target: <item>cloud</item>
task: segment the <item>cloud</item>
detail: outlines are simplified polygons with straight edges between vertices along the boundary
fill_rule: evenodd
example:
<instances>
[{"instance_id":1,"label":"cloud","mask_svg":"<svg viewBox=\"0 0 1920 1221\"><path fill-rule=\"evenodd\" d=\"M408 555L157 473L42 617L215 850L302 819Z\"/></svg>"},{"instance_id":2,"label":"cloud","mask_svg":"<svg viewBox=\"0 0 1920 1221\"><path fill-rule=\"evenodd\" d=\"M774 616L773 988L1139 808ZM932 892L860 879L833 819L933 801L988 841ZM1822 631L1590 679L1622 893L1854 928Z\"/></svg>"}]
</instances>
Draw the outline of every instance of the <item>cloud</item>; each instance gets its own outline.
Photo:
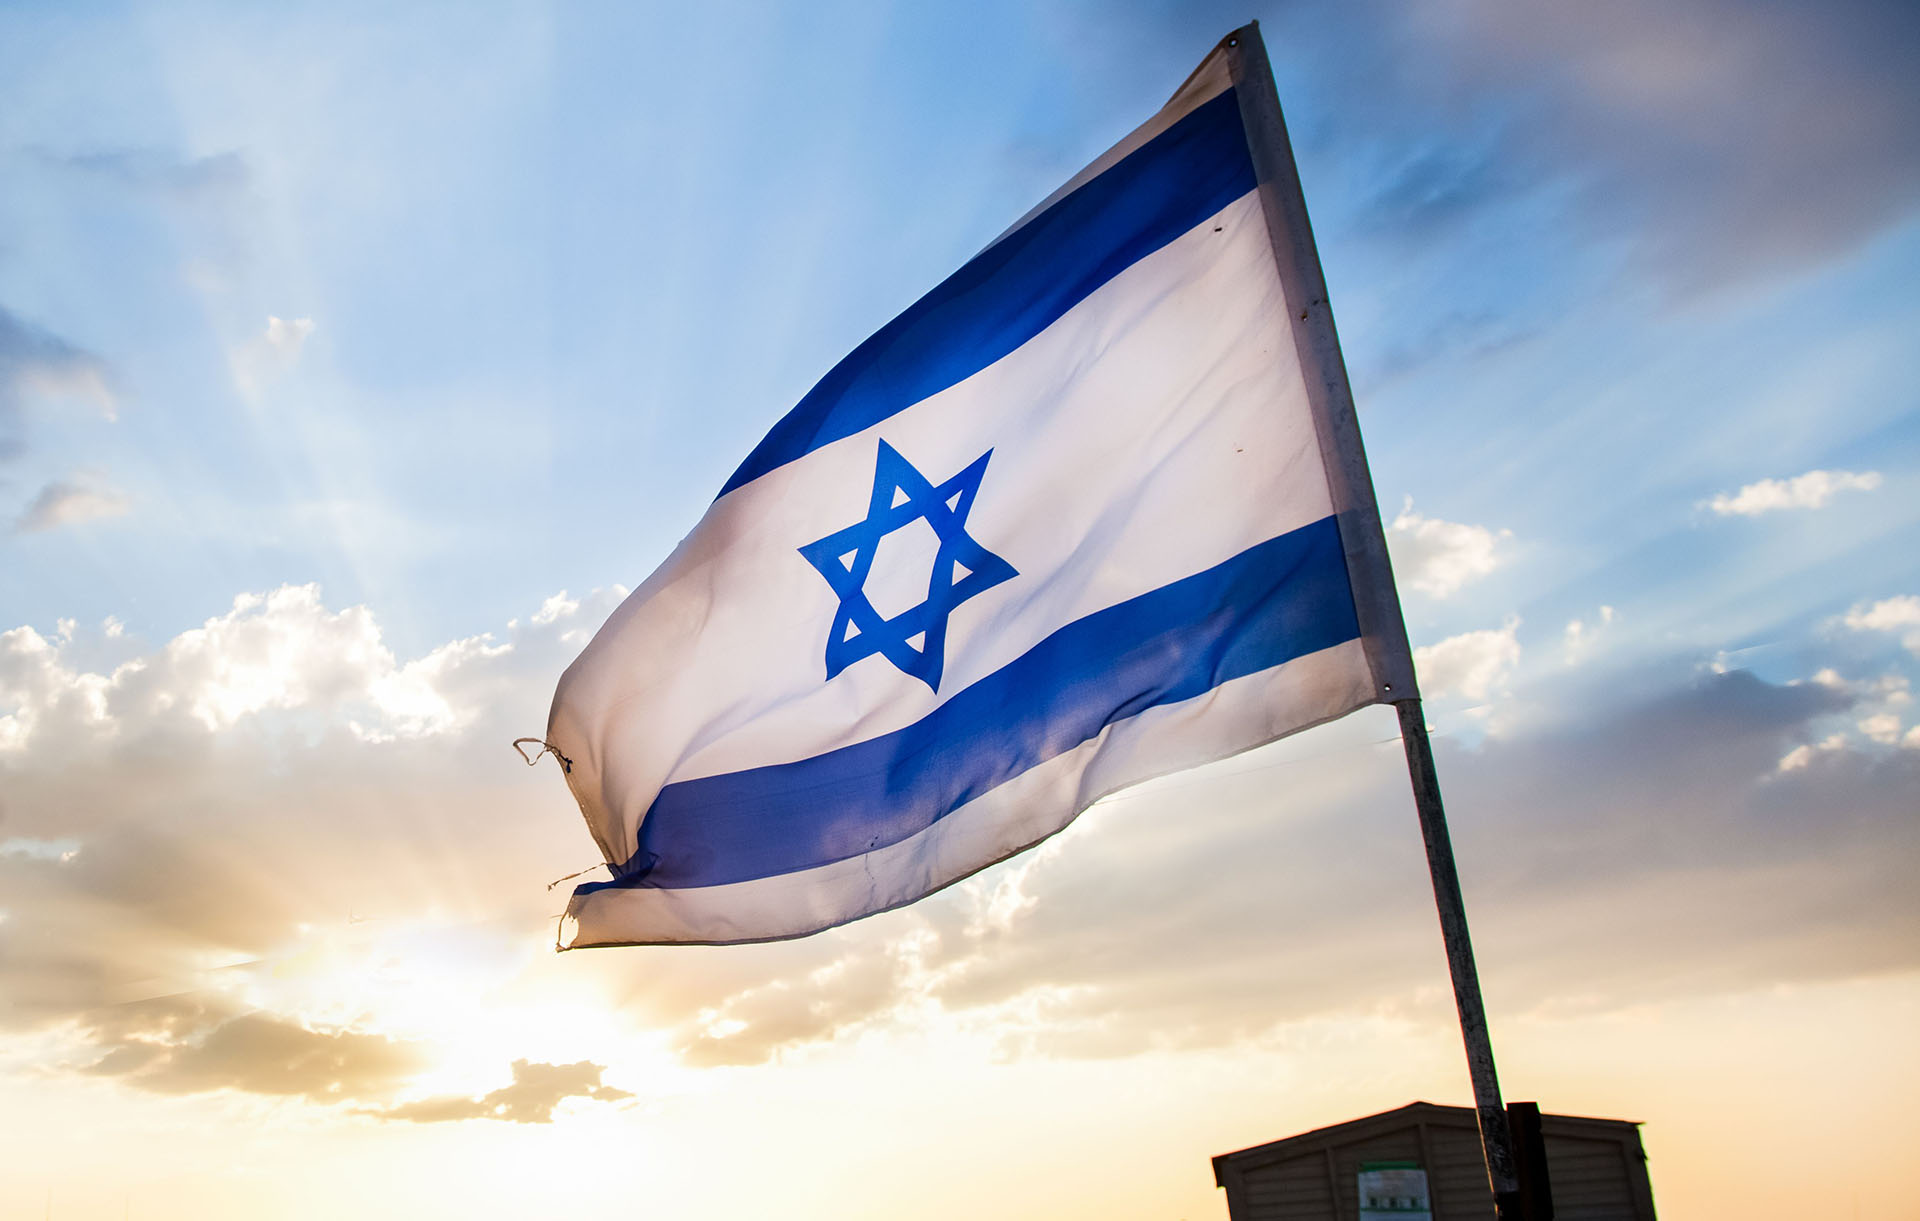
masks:
<instances>
[{"instance_id":1,"label":"cloud","mask_svg":"<svg viewBox=\"0 0 1920 1221\"><path fill-rule=\"evenodd\" d=\"M79 841L72 839L50 839L13 838L0 841L0 857L15 857L32 860L69 862L79 855L80 847Z\"/></svg>"},{"instance_id":2,"label":"cloud","mask_svg":"<svg viewBox=\"0 0 1920 1221\"><path fill-rule=\"evenodd\" d=\"M449 732L470 720L477 708L451 697L461 675L512 650L486 636L455 640L403 665L397 662L366 606L328 611L315 584L235 597L231 610L177 636L154 654L125 661L107 674L73 670L64 663L65 647L24 626L0 634L0 750L26 748L40 732L109 733L190 722L214 732L261 713L305 709L341 713L360 736L383 741Z\"/></svg>"},{"instance_id":3,"label":"cloud","mask_svg":"<svg viewBox=\"0 0 1920 1221\"><path fill-rule=\"evenodd\" d=\"M559 1104L573 1097L612 1102L633 1097L631 1093L601 1084L603 1067L588 1061L569 1064L551 1064L518 1059L512 1063L513 1083L480 1097L442 1096L366 1112L384 1119L424 1123L487 1119L529 1124L552 1122L553 1112Z\"/></svg>"},{"instance_id":4,"label":"cloud","mask_svg":"<svg viewBox=\"0 0 1920 1221\"><path fill-rule=\"evenodd\" d=\"M1783 773L1805 769L1822 756L1832 755L1847 749L1849 740L1842 734L1834 734L1818 742L1798 745L1784 755L1777 765L1777 770Z\"/></svg>"},{"instance_id":5,"label":"cloud","mask_svg":"<svg viewBox=\"0 0 1920 1221\"><path fill-rule=\"evenodd\" d=\"M1569 620L1563 632L1563 651L1569 665L1581 663L1592 651L1598 638L1615 620L1617 616L1614 606L1602 604L1594 622L1578 619Z\"/></svg>"},{"instance_id":6,"label":"cloud","mask_svg":"<svg viewBox=\"0 0 1920 1221\"><path fill-rule=\"evenodd\" d=\"M1920 656L1920 597L1912 595L1899 595L1868 604L1858 605L1849 610L1842 621L1846 627L1858 632L1900 633L1904 647Z\"/></svg>"},{"instance_id":7,"label":"cloud","mask_svg":"<svg viewBox=\"0 0 1920 1221\"><path fill-rule=\"evenodd\" d=\"M1389 172L1387 179L1360 208L1370 222L1408 238L1422 237L1439 225L1468 213L1478 206L1513 189L1512 176L1504 172L1496 156L1482 150L1467 150L1455 144L1440 143L1418 150Z\"/></svg>"},{"instance_id":8,"label":"cloud","mask_svg":"<svg viewBox=\"0 0 1920 1221\"><path fill-rule=\"evenodd\" d=\"M596 853L555 776L521 766L506 743L543 724L554 680L575 653L563 631L592 629L619 600L611 590L583 596L566 620L449 641L410 658L396 657L369 608L332 609L310 585L236 597L230 609L164 642L147 646L115 621L91 629L67 623L50 634L25 625L0 633L0 887L9 918L0 927L0 1029L44 1028L140 996L214 988L226 963L260 960L304 939L299 927L344 924L350 916L418 917L427 907L516 939L530 954L551 943L551 900L543 884L590 862ZM359 1020L354 1011L304 1010L312 1030L339 1031Z\"/></svg>"},{"instance_id":9,"label":"cloud","mask_svg":"<svg viewBox=\"0 0 1920 1221\"><path fill-rule=\"evenodd\" d=\"M1501 628L1474 631L1447 638L1432 645L1415 648L1415 661L1422 693L1431 699L1456 694L1472 700L1485 700L1504 682L1521 661L1521 647L1517 639L1518 617L1510 617Z\"/></svg>"},{"instance_id":10,"label":"cloud","mask_svg":"<svg viewBox=\"0 0 1920 1221\"><path fill-rule=\"evenodd\" d=\"M285 893L271 868L271 840L218 806L218 819L195 819L176 802L210 802L203 785L166 777L164 769L93 764L101 775L59 782L6 765L9 821L60 829L61 835L32 834L18 838L74 845L62 858L30 853L0 855L0 890L13 917L0 931L0 1028L34 1028L140 998L210 987L209 965L249 961L295 933L302 901ZM129 782L156 786L151 795L119 791ZM272 822L272 811L256 811L255 819Z\"/></svg>"},{"instance_id":11,"label":"cloud","mask_svg":"<svg viewBox=\"0 0 1920 1221\"><path fill-rule=\"evenodd\" d=\"M1861 631L1893 631L1920 625L1920 597L1903 595L1882 600L1869 605L1855 607L1844 617L1846 627Z\"/></svg>"},{"instance_id":12,"label":"cloud","mask_svg":"<svg viewBox=\"0 0 1920 1221\"><path fill-rule=\"evenodd\" d=\"M1897 713L1883 712L1869 715L1862 718L1857 722L1857 729L1870 740L1887 745L1892 745L1900 740L1902 724L1901 718Z\"/></svg>"},{"instance_id":13,"label":"cloud","mask_svg":"<svg viewBox=\"0 0 1920 1221\"><path fill-rule=\"evenodd\" d=\"M108 370L101 359L31 325L0 306L0 462L18 455L25 446L25 414L27 402L34 399L71 399L87 403L112 420L117 413L117 399L110 386Z\"/></svg>"},{"instance_id":14,"label":"cloud","mask_svg":"<svg viewBox=\"0 0 1920 1221\"><path fill-rule=\"evenodd\" d=\"M1443 314L1432 319L1410 319L1394 333L1412 337L1391 339L1392 345L1358 374L1369 379L1368 389L1377 389L1379 385L1438 360L1473 361L1506 351L1533 338L1536 332L1490 310L1475 310Z\"/></svg>"},{"instance_id":15,"label":"cloud","mask_svg":"<svg viewBox=\"0 0 1920 1221\"><path fill-rule=\"evenodd\" d=\"M32 533L124 515L130 503L124 494L90 477L81 477L75 480L56 480L46 485L23 511L16 525L16 530L23 533Z\"/></svg>"},{"instance_id":16,"label":"cloud","mask_svg":"<svg viewBox=\"0 0 1920 1221\"><path fill-rule=\"evenodd\" d=\"M81 1019L89 1058L75 1066L82 1074L115 1078L135 1088L164 1095L230 1090L268 1096L296 1097L319 1104L387 1099L429 1064L424 1045L350 1027L318 1026L266 1011L236 1009L229 998L201 991L96 1008ZM480 1097L447 1096L383 1107L360 1107L358 1114L423 1123L478 1118L527 1123L550 1123L555 1108L570 1097L615 1102L633 1095L602 1083L602 1067L594 1063L550 1064L517 1059L512 1065L512 1084Z\"/></svg>"},{"instance_id":17,"label":"cloud","mask_svg":"<svg viewBox=\"0 0 1920 1221\"><path fill-rule=\"evenodd\" d=\"M1361 235L1416 247L1440 226L1485 226L1474 236L1510 249L1515 237L1549 221L1554 232L1575 225L1579 242L1625 248L1643 280L1672 289L1697 290L1806 268L1850 253L1905 222L1920 199L1920 92L1911 88L1911 63L1920 49L1920 10L1902 0L1624 2L1573 6L1497 0L1414 6L1374 0L1271 26L1269 36L1285 93L1291 78L1322 103L1296 117L1295 147L1350 181ZM1135 19L1148 39L1190 38L1191 6L1146 6Z\"/></svg>"},{"instance_id":18,"label":"cloud","mask_svg":"<svg viewBox=\"0 0 1920 1221\"><path fill-rule=\"evenodd\" d=\"M246 187L250 179L249 165L239 153L232 151L185 159L157 149L137 148L62 154L42 149L35 152L40 163L53 169L106 182L135 191L156 193L189 202L227 196Z\"/></svg>"},{"instance_id":19,"label":"cloud","mask_svg":"<svg viewBox=\"0 0 1920 1221\"><path fill-rule=\"evenodd\" d=\"M784 1048L835 1038L876 1013L887 1011L910 996L916 964L913 945L884 947L838 959L789 979L777 979L735 994L682 1031L674 1046L684 1063L697 1067L758 1064L773 1058Z\"/></svg>"},{"instance_id":20,"label":"cloud","mask_svg":"<svg viewBox=\"0 0 1920 1221\"><path fill-rule=\"evenodd\" d=\"M212 731L263 710L336 705L356 695L374 699L375 686L394 677L394 662L369 611L362 606L330 613L321 602L318 585L285 586L265 595L243 595L235 599L232 610L174 638L150 666L131 673L150 686L152 703L163 709L183 708Z\"/></svg>"},{"instance_id":21,"label":"cloud","mask_svg":"<svg viewBox=\"0 0 1920 1221\"><path fill-rule=\"evenodd\" d=\"M1627 225L1645 263L1664 279L1703 286L1845 254L1899 221L1920 199L1920 92L1911 87L1911 63L1920 46L1920 10L1897 0L1843 0L1821 5L1707 0L1678 6L1650 0L1591 6L1537 6L1521 0L1476 0L1459 5L1409 10L1394 24L1401 54L1443 66L1455 91L1507 96L1517 104L1505 155L1523 165L1554 165L1584 192L1589 216L1599 225Z\"/></svg>"},{"instance_id":22,"label":"cloud","mask_svg":"<svg viewBox=\"0 0 1920 1221\"><path fill-rule=\"evenodd\" d=\"M378 1097L391 1093L424 1066L424 1055L415 1047L383 1036L344 1029L315 1029L262 1011L226 1017L217 1006L173 1001L133 1009L132 1022L124 1019L95 1028L106 1053L81 1069L89 1074L116 1077L137 1088L157 1093L182 1094L229 1090L276 1096L295 1096L321 1102Z\"/></svg>"},{"instance_id":23,"label":"cloud","mask_svg":"<svg viewBox=\"0 0 1920 1221\"><path fill-rule=\"evenodd\" d=\"M300 318L289 320L269 315L266 330L261 338L268 347L281 354L289 360L296 359L315 328L313 320L309 318Z\"/></svg>"},{"instance_id":24,"label":"cloud","mask_svg":"<svg viewBox=\"0 0 1920 1221\"><path fill-rule=\"evenodd\" d=\"M579 603L569 598L566 590L562 590L544 601L539 609L532 617L532 622L537 625L544 625L553 623L559 619L573 615L579 610Z\"/></svg>"},{"instance_id":25,"label":"cloud","mask_svg":"<svg viewBox=\"0 0 1920 1221\"><path fill-rule=\"evenodd\" d=\"M1878 746L1891 746L1900 743L1905 714L1913 701L1910 681L1903 673L1886 673L1864 679L1848 680L1830 667L1815 672L1810 681L1842 694L1849 700L1850 730L1833 734L1820 745L1820 750L1855 749L1860 745L1849 733ZM1783 758L1782 769L1789 770L1811 761L1815 752L1804 746L1788 755L1798 760L1791 765Z\"/></svg>"},{"instance_id":26,"label":"cloud","mask_svg":"<svg viewBox=\"0 0 1920 1221\"><path fill-rule=\"evenodd\" d=\"M1882 476L1876 472L1855 473L1844 471L1814 470L1786 480L1765 479L1744 486L1733 494L1721 493L1702 503L1716 514L1750 516L1786 509L1819 509L1839 492L1851 490L1869 491L1880 487Z\"/></svg>"},{"instance_id":27,"label":"cloud","mask_svg":"<svg viewBox=\"0 0 1920 1221\"><path fill-rule=\"evenodd\" d=\"M230 366L236 387L249 402L257 402L271 383L291 371L298 363L307 342L317 327L313 319L304 317L289 319L269 315L263 331L231 353Z\"/></svg>"},{"instance_id":28,"label":"cloud","mask_svg":"<svg viewBox=\"0 0 1920 1221\"><path fill-rule=\"evenodd\" d=\"M398 1102L433 1043L422 1030L383 1031L355 1012L373 961L320 972L295 996L277 974L309 922L438 906L537 948L550 940L551 899L539 887L592 852L553 776L519 766L504 744L543 716L553 678L573 654L561 636L596 624L618 600L611 591L548 601L550 620L394 659L370 610L338 611L300 587L245 597L201 627L149 648L117 637L130 660L99 671L76 663L106 629L0 634L0 712L32 720L23 748L0 751L7 839L32 850L0 850L0 1027L80 1030L70 1067L158 1093L249 1090L421 1124L477 1118L544 1123L571 1098L619 1101L597 1063L519 1063L500 1090ZM661 972L642 954L595 961L628 1020L659 1031L692 1067L775 1061L869 1031L942 1020L987 1033L1008 1056L1084 1056L1259 1041L1298 1017L1403 1011L1445 1001L1424 874L1395 745L1363 717L1102 803L1058 840L912 908L801 941L714 953L698 972ZM1781 771L1788 753L1901 703L1897 675L1770 685L1742 672L1697 675L1685 659L1642 673L1557 672L1556 701L1578 713L1552 725L1522 724L1471 749L1436 743L1487 977L1513 1011L1544 1003L1631 1004L1669 992L1819 977L1920 963L1902 863L1920 849L1909 796L1920 783L1920 750L1845 748ZM411 737L373 695L379 681L409 669L454 715ZM393 738L377 743L341 725L361 717Z\"/></svg>"},{"instance_id":29,"label":"cloud","mask_svg":"<svg viewBox=\"0 0 1920 1221\"><path fill-rule=\"evenodd\" d=\"M1511 532L1427 517L1414 512L1410 497L1390 524L1387 533L1398 582L1435 598L1445 598L1496 570L1506 560L1502 549L1512 540Z\"/></svg>"},{"instance_id":30,"label":"cloud","mask_svg":"<svg viewBox=\"0 0 1920 1221\"><path fill-rule=\"evenodd\" d=\"M81 1032L69 1067L155 1091L258 1090L420 1123L477 1117L540 1123L568 1098L615 1100L593 1060L525 1066L501 1090L392 1103L434 1044L430 1028L380 1029L366 988L456 956L356 959L291 982L277 974L310 939L301 926L443 911L486 944L524 947L527 973L548 969L553 901L540 885L592 859L590 842L551 771L523 768L505 743L541 722L554 679L574 653L563 634L591 630L618 600L611 590L562 600L578 610L396 659L370 610L339 611L298 587L244 598L199 628L151 646L118 636L118 667L79 664L104 646L105 628L0 633L0 714L25 727L0 757L5 839L39 847L0 853L0 1028ZM625 1019L654 1031L690 1066L762 1063L875 1030L939 1020L986 1032L1009 1055L1104 1055L1265 1039L1297 1017L1402 1011L1444 1001L1425 875L1390 725L1367 713L1266 750L1103 801L1058 840L913 907L798 942L733 948L673 973L639 952L594 962ZM1920 783L1920 750L1845 749L1782 773L1782 756L1899 701L1886 676L1770 684L1745 673L1702 674L1684 657L1641 672L1556 671L1557 722L1525 722L1468 750L1443 737L1436 743L1486 976L1513 1010L1553 1000L1624 1006L1665 992L1819 977L1920 963L1904 865L1920 847L1909 796ZM410 668L453 715L413 734L374 695L379 681ZM345 725L359 718L392 738L376 742Z\"/></svg>"}]
</instances>

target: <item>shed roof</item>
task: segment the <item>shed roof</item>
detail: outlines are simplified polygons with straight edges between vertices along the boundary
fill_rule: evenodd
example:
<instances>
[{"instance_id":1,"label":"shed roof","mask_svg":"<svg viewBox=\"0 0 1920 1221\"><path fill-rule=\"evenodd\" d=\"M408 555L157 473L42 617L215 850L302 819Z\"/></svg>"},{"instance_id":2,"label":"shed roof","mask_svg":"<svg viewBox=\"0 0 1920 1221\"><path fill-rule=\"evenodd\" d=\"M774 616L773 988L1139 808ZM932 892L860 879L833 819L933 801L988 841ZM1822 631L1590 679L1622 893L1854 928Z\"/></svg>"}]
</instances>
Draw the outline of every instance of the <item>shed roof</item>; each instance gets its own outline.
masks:
<instances>
[{"instance_id":1,"label":"shed roof","mask_svg":"<svg viewBox=\"0 0 1920 1221\"><path fill-rule=\"evenodd\" d=\"M1436 1127L1461 1127L1477 1131L1477 1112L1472 1108L1417 1101L1402 1107L1335 1124L1267 1143L1216 1156L1212 1160L1217 1185L1225 1186L1223 1173L1228 1166L1242 1173L1259 1166L1368 1139L1376 1135L1420 1124ZM1542 1113L1542 1133L1561 1136L1620 1140L1631 1134L1636 1142L1640 1121L1572 1116Z\"/></svg>"}]
</instances>

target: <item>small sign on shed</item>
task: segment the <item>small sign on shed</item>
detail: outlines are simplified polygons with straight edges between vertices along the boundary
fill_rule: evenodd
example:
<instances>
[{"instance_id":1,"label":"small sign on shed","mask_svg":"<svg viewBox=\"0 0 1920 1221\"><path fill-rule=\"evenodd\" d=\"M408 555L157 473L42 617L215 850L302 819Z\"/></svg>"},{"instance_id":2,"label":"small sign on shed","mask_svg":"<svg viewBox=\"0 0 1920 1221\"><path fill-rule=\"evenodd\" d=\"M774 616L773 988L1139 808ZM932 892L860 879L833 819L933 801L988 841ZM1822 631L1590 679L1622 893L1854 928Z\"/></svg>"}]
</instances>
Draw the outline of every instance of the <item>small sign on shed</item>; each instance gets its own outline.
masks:
<instances>
[{"instance_id":1,"label":"small sign on shed","mask_svg":"<svg viewBox=\"0 0 1920 1221\"><path fill-rule=\"evenodd\" d=\"M1213 1158L1216 1182L1226 1191L1231 1221L1493 1221L1494 1211L1473 1108L1417 1103ZM1565 1221L1655 1221L1652 1194L1637 1122L1543 1113L1540 1118L1553 1210Z\"/></svg>"},{"instance_id":2,"label":"small sign on shed","mask_svg":"<svg viewBox=\"0 0 1920 1221\"><path fill-rule=\"evenodd\" d=\"M1426 1170L1416 1161L1363 1162L1358 1175L1359 1221L1432 1221Z\"/></svg>"}]
</instances>

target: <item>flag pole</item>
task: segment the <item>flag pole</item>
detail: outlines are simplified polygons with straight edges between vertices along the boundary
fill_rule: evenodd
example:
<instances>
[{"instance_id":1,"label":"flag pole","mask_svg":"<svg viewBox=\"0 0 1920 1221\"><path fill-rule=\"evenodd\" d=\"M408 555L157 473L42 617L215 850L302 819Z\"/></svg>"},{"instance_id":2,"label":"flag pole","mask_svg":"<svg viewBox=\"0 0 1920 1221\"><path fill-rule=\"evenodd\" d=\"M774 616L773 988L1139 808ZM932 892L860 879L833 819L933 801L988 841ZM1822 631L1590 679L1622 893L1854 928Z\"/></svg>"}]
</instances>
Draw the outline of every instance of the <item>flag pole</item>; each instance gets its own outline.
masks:
<instances>
[{"instance_id":1,"label":"flag pole","mask_svg":"<svg viewBox=\"0 0 1920 1221\"><path fill-rule=\"evenodd\" d=\"M1459 881L1420 699L1415 698L1395 702L1430 873L1474 1092L1478 1123L1498 1217L1503 1221L1526 1221L1511 1133L1503 1105Z\"/></svg>"},{"instance_id":2,"label":"flag pole","mask_svg":"<svg viewBox=\"0 0 1920 1221\"><path fill-rule=\"evenodd\" d=\"M1397 710L1463 1037L1488 1177L1499 1221L1527 1221L1512 1138L1501 1096L1456 867L1397 595L1321 267L1267 54L1256 21L1231 33L1223 43L1257 177L1274 255L1289 307L1295 344L1320 438L1354 590L1357 617L1372 669L1380 683L1379 702L1392 703Z\"/></svg>"}]
</instances>

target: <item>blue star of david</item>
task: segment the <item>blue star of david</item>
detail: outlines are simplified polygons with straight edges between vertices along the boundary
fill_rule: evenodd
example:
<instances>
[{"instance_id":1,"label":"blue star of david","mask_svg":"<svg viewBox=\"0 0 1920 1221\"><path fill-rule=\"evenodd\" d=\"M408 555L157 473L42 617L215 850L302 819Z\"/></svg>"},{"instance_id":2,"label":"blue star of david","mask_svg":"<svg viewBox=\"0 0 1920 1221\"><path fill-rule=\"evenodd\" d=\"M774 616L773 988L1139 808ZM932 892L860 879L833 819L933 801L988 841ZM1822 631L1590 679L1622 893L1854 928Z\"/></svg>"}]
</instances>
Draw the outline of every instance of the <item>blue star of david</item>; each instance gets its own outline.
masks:
<instances>
[{"instance_id":1,"label":"blue star of david","mask_svg":"<svg viewBox=\"0 0 1920 1221\"><path fill-rule=\"evenodd\" d=\"M960 604L1018 575L1013 566L966 534L965 525L991 454L990 450L937 488L897 451L881 439L866 519L797 549L825 579L840 599L824 650L828 681L854 662L878 653L903 672L938 690L944 664L944 647L949 617ZM918 605L886 620L872 606L864 587L879 544L886 536L923 518L940 540L925 599Z\"/></svg>"}]
</instances>

